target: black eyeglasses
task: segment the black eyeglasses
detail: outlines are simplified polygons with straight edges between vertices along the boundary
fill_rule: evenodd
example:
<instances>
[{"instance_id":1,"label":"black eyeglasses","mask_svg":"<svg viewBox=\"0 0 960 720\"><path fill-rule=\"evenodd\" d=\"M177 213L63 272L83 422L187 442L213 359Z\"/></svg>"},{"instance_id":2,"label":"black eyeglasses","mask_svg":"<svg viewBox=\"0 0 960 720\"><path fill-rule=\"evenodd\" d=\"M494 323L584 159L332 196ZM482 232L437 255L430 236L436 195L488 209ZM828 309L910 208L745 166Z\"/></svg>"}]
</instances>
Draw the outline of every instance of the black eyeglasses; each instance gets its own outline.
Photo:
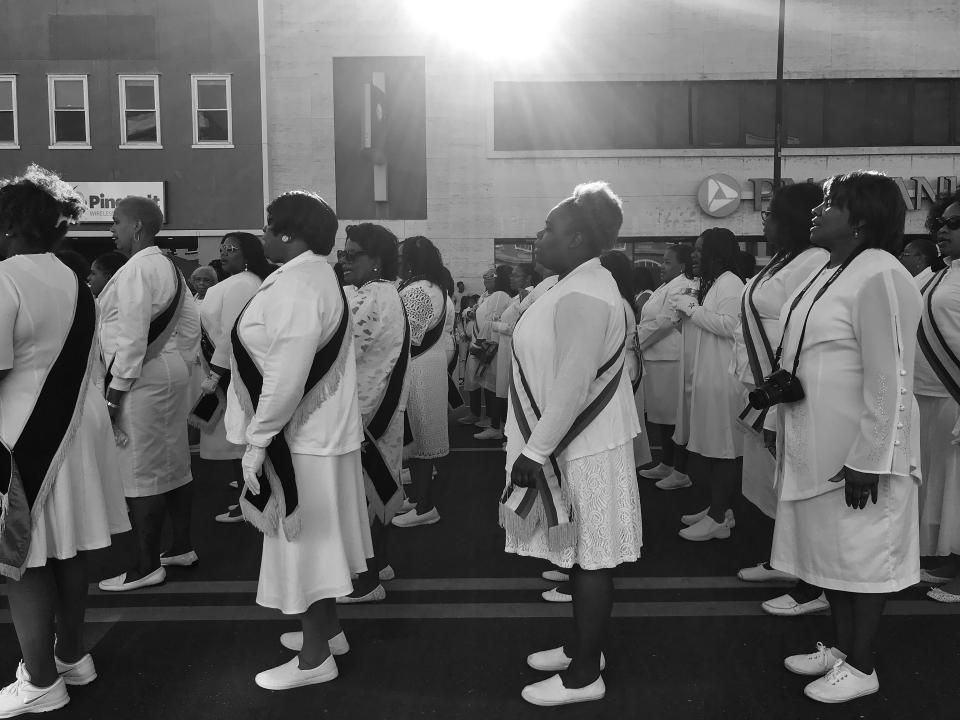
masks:
<instances>
[{"instance_id":1,"label":"black eyeglasses","mask_svg":"<svg viewBox=\"0 0 960 720\"><path fill-rule=\"evenodd\" d=\"M951 231L955 231L960 229L960 216L954 216L946 219L942 217L934 219L932 223L935 231L943 227L945 227Z\"/></svg>"},{"instance_id":2,"label":"black eyeglasses","mask_svg":"<svg viewBox=\"0 0 960 720\"><path fill-rule=\"evenodd\" d=\"M338 260L351 262L355 261L358 257L362 256L366 256L369 254L365 251L359 250L361 251L338 251L337 254Z\"/></svg>"}]
</instances>

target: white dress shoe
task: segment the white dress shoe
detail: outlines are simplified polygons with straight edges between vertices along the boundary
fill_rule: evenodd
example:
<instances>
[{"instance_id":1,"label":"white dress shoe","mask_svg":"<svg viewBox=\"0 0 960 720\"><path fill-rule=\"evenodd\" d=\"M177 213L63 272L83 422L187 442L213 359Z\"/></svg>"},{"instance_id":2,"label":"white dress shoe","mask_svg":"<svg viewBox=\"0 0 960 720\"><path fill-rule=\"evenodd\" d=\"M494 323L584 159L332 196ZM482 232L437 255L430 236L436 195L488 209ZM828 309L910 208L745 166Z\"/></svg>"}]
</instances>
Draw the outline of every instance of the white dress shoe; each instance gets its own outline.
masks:
<instances>
[{"instance_id":1,"label":"white dress shoe","mask_svg":"<svg viewBox=\"0 0 960 720\"><path fill-rule=\"evenodd\" d=\"M244 522L244 518L242 512L237 512L232 506L228 511L217 515L214 518L216 522L229 524L240 523Z\"/></svg>"},{"instance_id":2,"label":"white dress shoe","mask_svg":"<svg viewBox=\"0 0 960 720\"><path fill-rule=\"evenodd\" d=\"M933 587L926 594L927 597L938 602L948 604L955 604L960 603L960 595L956 595L948 592L939 587Z\"/></svg>"},{"instance_id":3,"label":"white dress shoe","mask_svg":"<svg viewBox=\"0 0 960 720\"><path fill-rule=\"evenodd\" d=\"M286 663L266 671L259 673L255 676L255 681L258 686L270 690L283 690L331 681L338 676L338 669L334 658L332 654L325 661L315 668L303 670L299 669L299 656L296 656Z\"/></svg>"},{"instance_id":4,"label":"white dress shoe","mask_svg":"<svg viewBox=\"0 0 960 720\"><path fill-rule=\"evenodd\" d=\"M569 581L569 574L555 570L547 570L542 573L541 576L544 580L551 582L565 582Z\"/></svg>"},{"instance_id":5,"label":"white dress shoe","mask_svg":"<svg viewBox=\"0 0 960 720\"><path fill-rule=\"evenodd\" d=\"M535 705L542 706L553 706L599 700L605 696L605 687L602 677L598 677L596 681L585 687L574 689L565 688L559 674L542 681L526 686L522 692L523 699Z\"/></svg>"},{"instance_id":6,"label":"white dress shoe","mask_svg":"<svg viewBox=\"0 0 960 720\"><path fill-rule=\"evenodd\" d=\"M825 593L821 593L821 595L813 600L803 603L799 603L788 594L763 602L762 605L763 610L772 615L783 616L795 616L808 614L824 610L829 609L829 603L826 598Z\"/></svg>"},{"instance_id":7,"label":"white dress shoe","mask_svg":"<svg viewBox=\"0 0 960 720\"><path fill-rule=\"evenodd\" d=\"M807 685L803 691L806 696L823 703L842 703L877 692L879 688L878 678L875 669L869 676L841 660L837 660L827 674Z\"/></svg>"},{"instance_id":8,"label":"white dress shoe","mask_svg":"<svg viewBox=\"0 0 960 720\"><path fill-rule=\"evenodd\" d=\"M662 490L673 490L686 488L692 486L692 482L688 475L674 471L669 476L655 483L656 487Z\"/></svg>"},{"instance_id":9,"label":"white dress shoe","mask_svg":"<svg viewBox=\"0 0 960 720\"><path fill-rule=\"evenodd\" d=\"M281 645L290 650L298 653L302 650L303 644L303 634L301 630L300 632L293 632L283 633L280 638ZM339 634L328 640L328 644L331 654L335 656L343 655L350 651L350 647L343 630Z\"/></svg>"},{"instance_id":10,"label":"white dress shoe","mask_svg":"<svg viewBox=\"0 0 960 720\"><path fill-rule=\"evenodd\" d=\"M97 677L97 672L91 655L88 652L75 663L66 663L54 656L56 669L61 678L63 679L66 685L77 686L81 686L86 685L94 681Z\"/></svg>"},{"instance_id":11,"label":"white dress shoe","mask_svg":"<svg viewBox=\"0 0 960 720\"><path fill-rule=\"evenodd\" d=\"M389 581L395 579L395 572L391 565L388 564L381 569L378 574L378 579L382 581Z\"/></svg>"},{"instance_id":12,"label":"white dress shoe","mask_svg":"<svg viewBox=\"0 0 960 720\"><path fill-rule=\"evenodd\" d=\"M487 428L478 433L474 434L474 439L486 441L487 440L492 440L501 441L504 439L504 435L500 429L491 428Z\"/></svg>"},{"instance_id":13,"label":"white dress shoe","mask_svg":"<svg viewBox=\"0 0 960 720\"><path fill-rule=\"evenodd\" d=\"M405 513L396 515L392 520L392 524L397 527L411 527L432 524L439 522L440 516L436 508L432 508L428 513L420 514L414 509Z\"/></svg>"},{"instance_id":14,"label":"white dress shoe","mask_svg":"<svg viewBox=\"0 0 960 720\"><path fill-rule=\"evenodd\" d=\"M0 690L0 718L10 718L29 713L35 713L52 711L63 707L69 703L70 699L63 678L59 678L50 686L45 688L39 687L33 684L22 660L18 666L16 673L16 681Z\"/></svg>"},{"instance_id":15,"label":"white dress shoe","mask_svg":"<svg viewBox=\"0 0 960 720\"><path fill-rule=\"evenodd\" d=\"M739 570L737 576L740 580L748 582L760 582L797 580L794 576L768 566L768 563L760 563L755 566L750 567Z\"/></svg>"},{"instance_id":16,"label":"white dress shoe","mask_svg":"<svg viewBox=\"0 0 960 720\"><path fill-rule=\"evenodd\" d=\"M658 480L664 479L674 472L674 468L670 466L661 463L652 468L637 470L637 474L645 479Z\"/></svg>"},{"instance_id":17,"label":"white dress shoe","mask_svg":"<svg viewBox=\"0 0 960 720\"><path fill-rule=\"evenodd\" d=\"M560 592L557 588L554 588L541 593L541 597L547 602L562 603L567 603L572 602L572 595Z\"/></svg>"},{"instance_id":18,"label":"white dress shoe","mask_svg":"<svg viewBox=\"0 0 960 720\"><path fill-rule=\"evenodd\" d=\"M815 653L788 656L784 661L785 668L798 675L811 676L821 676L825 674L835 665L838 660L844 660L847 656L835 647L827 648L822 642L817 642Z\"/></svg>"},{"instance_id":19,"label":"white dress shoe","mask_svg":"<svg viewBox=\"0 0 960 720\"><path fill-rule=\"evenodd\" d=\"M166 575L165 569L162 566L151 573L134 581L126 582L126 573L101 581L98 585L101 591L112 592L124 592L161 584L165 581Z\"/></svg>"},{"instance_id":20,"label":"white dress shoe","mask_svg":"<svg viewBox=\"0 0 960 720\"><path fill-rule=\"evenodd\" d=\"M386 596L386 592L383 586L378 584L372 591L359 597L344 596L336 598L336 604L346 604L361 603L376 602L385 600Z\"/></svg>"},{"instance_id":21,"label":"white dress shoe","mask_svg":"<svg viewBox=\"0 0 960 720\"><path fill-rule=\"evenodd\" d=\"M238 482L239 481L234 480L229 483L229 487L236 489L239 487Z\"/></svg>"},{"instance_id":22,"label":"white dress shoe","mask_svg":"<svg viewBox=\"0 0 960 720\"><path fill-rule=\"evenodd\" d=\"M708 515L710 508L709 506L705 509L697 513L681 516L681 521L684 525L689 526L695 525ZM736 524L734 514L732 509L728 509L725 514L725 522L730 529L734 528Z\"/></svg>"},{"instance_id":23,"label":"white dress shoe","mask_svg":"<svg viewBox=\"0 0 960 720\"><path fill-rule=\"evenodd\" d=\"M177 555L161 555L161 567L171 566L190 567L198 563L199 559L197 554L193 549L189 552Z\"/></svg>"},{"instance_id":24,"label":"white dress shoe","mask_svg":"<svg viewBox=\"0 0 960 720\"><path fill-rule=\"evenodd\" d=\"M932 585L942 585L954 578L948 577L942 577L933 574L929 571L921 568L920 573L920 583L928 583Z\"/></svg>"},{"instance_id":25,"label":"white dress shoe","mask_svg":"<svg viewBox=\"0 0 960 720\"><path fill-rule=\"evenodd\" d=\"M730 528L725 519L724 523L718 523L708 516L706 516L695 524L679 531L679 535L684 539L691 541L698 542L708 541L714 539L726 539L730 537Z\"/></svg>"},{"instance_id":26,"label":"white dress shoe","mask_svg":"<svg viewBox=\"0 0 960 720\"><path fill-rule=\"evenodd\" d=\"M565 654L563 646L560 647L531 654L527 658L527 664L532 668L540 671L559 672L567 669L573 660ZM606 668L605 657L601 652L599 668L602 672Z\"/></svg>"}]
</instances>

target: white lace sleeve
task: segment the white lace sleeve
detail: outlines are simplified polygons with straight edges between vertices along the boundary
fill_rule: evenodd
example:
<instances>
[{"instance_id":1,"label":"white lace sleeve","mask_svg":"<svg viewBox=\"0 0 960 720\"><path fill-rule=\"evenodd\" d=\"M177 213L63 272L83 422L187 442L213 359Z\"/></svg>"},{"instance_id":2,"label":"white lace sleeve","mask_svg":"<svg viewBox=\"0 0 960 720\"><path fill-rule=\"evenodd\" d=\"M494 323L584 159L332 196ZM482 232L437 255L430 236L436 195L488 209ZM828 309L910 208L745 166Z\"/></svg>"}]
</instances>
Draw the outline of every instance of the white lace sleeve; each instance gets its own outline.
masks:
<instances>
[{"instance_id":1,"label":"white lace sleeve","mask_svg":"<svg viewBox=\"0 0 960 720\"><path fill-rule=\"evenodd\" d=\"M348 300L352 315L353 321L352 325L356 356L359 358L367 352L379 335L381 319L378 304L371 293L361 290L351 296Z\"/></svg>"},{"instance_id":2,"label":"white lace sleeve","mask_svg":"<svg viewBox=\"0 0 960 720\"><path fill-rule=\"evenodd\" d=\"M412 286L403 292L402 298L410 326L412 344L418 346L422 343L423 338L430 326L433 315L433 304L429 294L423 287Z\"/></svg>"}]
</instances>

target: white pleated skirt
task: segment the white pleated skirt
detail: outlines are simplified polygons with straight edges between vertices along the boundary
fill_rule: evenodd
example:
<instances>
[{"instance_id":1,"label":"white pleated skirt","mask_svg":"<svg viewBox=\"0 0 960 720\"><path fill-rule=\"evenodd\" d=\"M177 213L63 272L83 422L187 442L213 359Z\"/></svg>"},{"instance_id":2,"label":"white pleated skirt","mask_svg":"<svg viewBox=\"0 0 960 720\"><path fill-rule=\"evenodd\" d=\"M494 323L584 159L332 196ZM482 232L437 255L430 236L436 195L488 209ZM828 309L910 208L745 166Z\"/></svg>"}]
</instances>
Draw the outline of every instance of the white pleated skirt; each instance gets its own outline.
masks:
<instances>
[{"instance_id":1,"label":"white pleated skirt","mask_svg":"<svg viewBox=\"0 0 960 720\"><path fill-rule=\"evenodd\" d=\"M664 425L675 425L677 416L678 390L680 379L680 361L656 361L644 360L644 368L643 387L647 420L652 423Z\"/></svg>"},{"instance_id":2,"label":"white pleated skirt","mask_svg":"<svg viewBox=\"0 0 960 720\"><path fill-rule=\"evenodd\" d=\"M770 565L820 588L859 593L889 593L896 592L919 582L919 541L917 484L912 478L886 475L880 479L877 505L869 501L863 510L846 507L843 484L835 490L812 498L778 503Z\"/></svg>"},{"instance_id":3,"label":"white pleated skirt","mask_svg":"<svg viewBox=\"0 0 960 720\"><path fill-rule=\"evenodd\" d=\"M60 468L37 522L33 525L26 567L43 567L49 559L70 559L79 552L109 547L112 535L130 530L115 441L105 402L92 384L86 396L76 436Z\"/></svg>"},{"instance_id":4,"label":"white pleated skirt","mask_svg":"<svg viewBox=\"0 0 960 720\"><path fill-rule=\"evenodd\" d=\"M257 603L263 606L278 609L285 614L302 614L316 601L347 595L353 591L351 576L366 571L366 559L373 555L359 450L341 456L324 456L292 454L302 522L299 536L293 541L287 540L282 530L274 537L264 536L257 596Z\"/></svg>"},{"instance_id":5,"label":"white pleated skirt","mask_svg":"<svg viewBox=\"0 0 960 720\"><path fill-rule=\"evenodd\" d=\"M743 496L769 518L775 518L777 509L777 493L775 484L776 466L776 460L773 456L764 446L762 438L759 434L754 432L744 431L743 451L742 490Z\"/></svg>"},{"instance_id":6,"label":"white pleated skirt","mask_svg":"<svg viewBox=\"0 0 960 720\"><path fill-rule=\"evenodd\" d=\"M952 431L958 416L958 404L950 397L945 398L916 395L920 413L920 435L922 483L919 493L920 521L920 551L923 556L943 556L960 553L960 447L951 443L953 439Z\"/></svg>"},{"instance_id":7,"label":"white pleated skirt","mask_svg":"<svg viewBox=\"0 0 960 720\"><path fill-rule=\"evenodd\" d=\"M642 544L642 526L640 501L631 441L613 449L567 462L563 468L566 489L573 506L573 516L577 521L578 535L576 545L558 552L550 549L545 528L540 528L529 538L521 538L510 531L506 531L505 552L545 559L558 567L571 568L575 565L587 570L613 568L623 563L636 561L640 557Z\"/></svg>"}]
</instances>

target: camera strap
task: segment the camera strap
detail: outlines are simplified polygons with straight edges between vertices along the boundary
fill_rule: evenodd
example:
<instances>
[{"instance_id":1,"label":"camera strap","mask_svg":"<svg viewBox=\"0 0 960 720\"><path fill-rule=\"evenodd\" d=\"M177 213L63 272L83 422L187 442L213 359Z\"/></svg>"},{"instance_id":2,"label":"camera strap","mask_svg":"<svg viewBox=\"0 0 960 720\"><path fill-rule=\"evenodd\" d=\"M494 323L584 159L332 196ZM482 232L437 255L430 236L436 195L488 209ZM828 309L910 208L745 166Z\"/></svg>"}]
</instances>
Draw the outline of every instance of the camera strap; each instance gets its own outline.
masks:
<instances>
[{"instance_id":1,"label":"camera strap","mask_svg":"<svg viewBox=\"0 0 960 720\"><path fill-rule=\"evenodd\" d=\"M867 249L867 245L861 245L837 268L833 274L818 291L809 306L800 333L791 374L796 376L799 364L799 360L808 321L814 305L841 274L860 253ZM818 279L829 264L829 260L813 277L794 299L785 320L781 340L776 353L776 363L779 367L779 362L782 355L783 345L787 335L787 331L793 312L809 289Z\"/></svg>"}]
</instances>

